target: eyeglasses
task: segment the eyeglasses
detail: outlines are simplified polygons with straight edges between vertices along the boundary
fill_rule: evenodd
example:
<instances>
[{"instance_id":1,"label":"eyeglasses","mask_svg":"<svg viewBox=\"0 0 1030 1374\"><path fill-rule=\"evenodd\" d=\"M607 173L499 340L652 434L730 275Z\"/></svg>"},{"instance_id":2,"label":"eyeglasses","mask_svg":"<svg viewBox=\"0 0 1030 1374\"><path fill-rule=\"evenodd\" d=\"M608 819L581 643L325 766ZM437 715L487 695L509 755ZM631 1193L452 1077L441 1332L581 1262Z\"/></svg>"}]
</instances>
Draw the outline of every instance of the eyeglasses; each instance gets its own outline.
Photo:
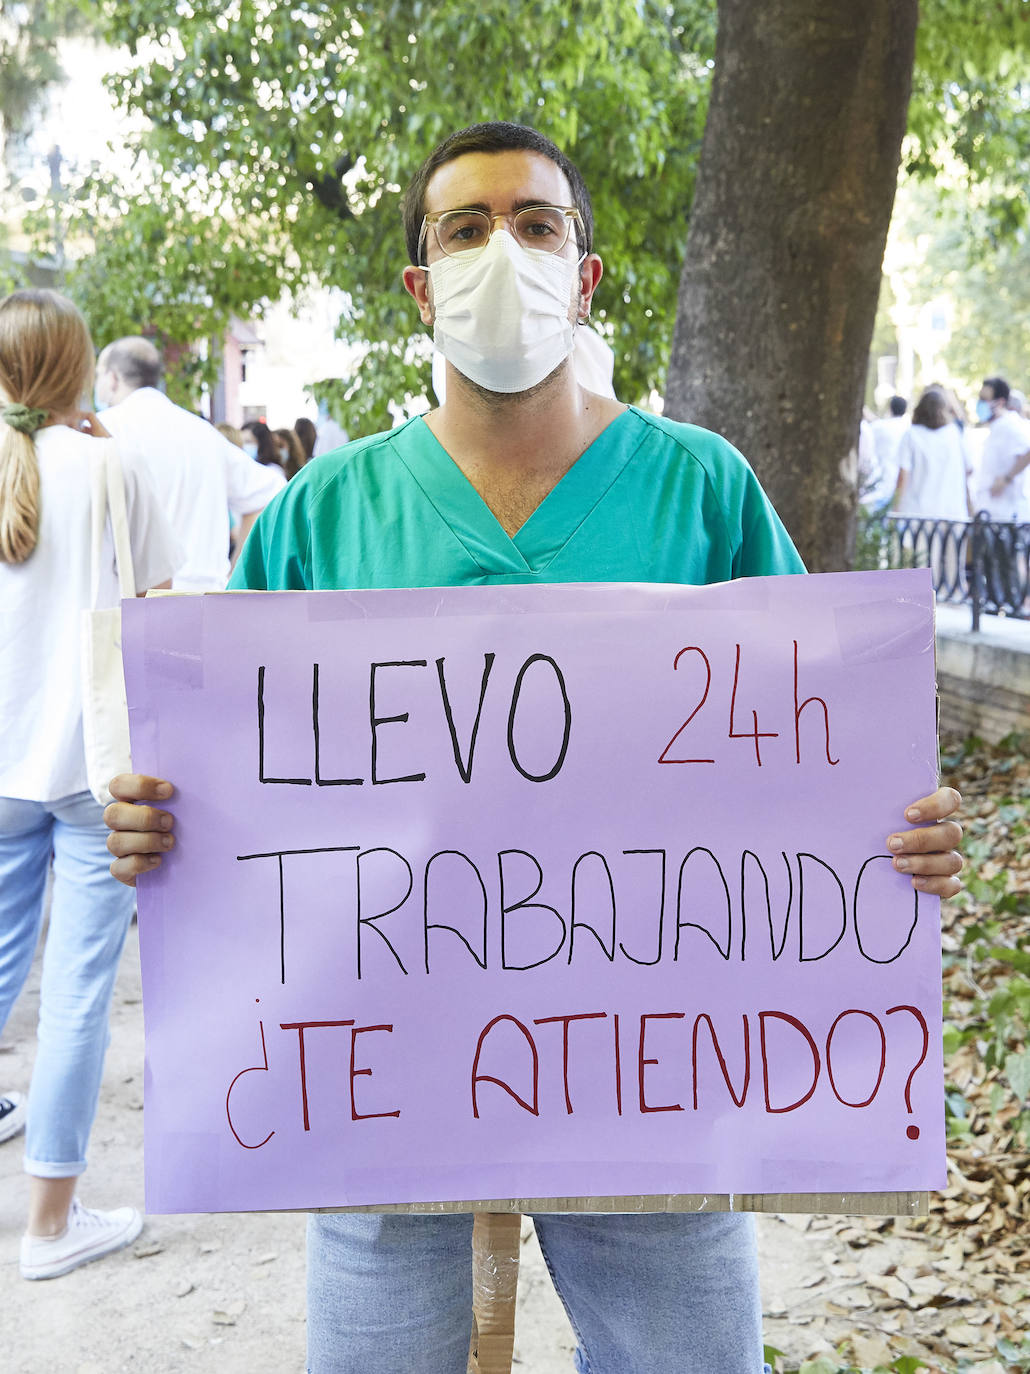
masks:
<instances>
[{"instance_id":1,"label":"eyeglasses","mask_svg":"<svg viewBox=\"0 0 1030 1374\"><path fill-rule=\"evenodd\" d=\"M522 208L513 215L502 213L491 215L484 211L467 209L428 213L424 216L419 239L419 258L421 262L430 228L441 251L447 256L475 257L486 248L496 220L501 219L509 223L513 236L523 248L553 254L561 251L568 241L574 224L583 229L582 217L576 208L541 205Z\"/></svg>"}]
</instances>

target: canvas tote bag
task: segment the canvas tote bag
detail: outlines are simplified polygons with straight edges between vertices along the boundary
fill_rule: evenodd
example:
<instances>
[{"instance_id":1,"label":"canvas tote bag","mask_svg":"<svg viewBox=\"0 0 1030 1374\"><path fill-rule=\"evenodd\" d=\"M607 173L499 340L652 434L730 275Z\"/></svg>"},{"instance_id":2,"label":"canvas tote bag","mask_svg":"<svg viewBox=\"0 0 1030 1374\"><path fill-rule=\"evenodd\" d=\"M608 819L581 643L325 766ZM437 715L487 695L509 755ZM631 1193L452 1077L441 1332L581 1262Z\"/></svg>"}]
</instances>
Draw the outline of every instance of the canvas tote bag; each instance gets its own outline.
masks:
<instances>
[{"instance_id":1,"label":"canvas tote bag","mask_svg":"<svg viewBox=\"0 0 1030 1374\"><path fill-rule=\"evenodd\" d=\"M100 804L105 806L113 800L106 784L116 775L131 770L127 706L121 652L121 607L98 608L102 549L109 510L121 599L134 597L136 592L121 466L114 443L107 441L91 457L91 585L90 608L81 612L81 655L83 711L83 732L89 789Z\"/></svg>"}]
</instances>

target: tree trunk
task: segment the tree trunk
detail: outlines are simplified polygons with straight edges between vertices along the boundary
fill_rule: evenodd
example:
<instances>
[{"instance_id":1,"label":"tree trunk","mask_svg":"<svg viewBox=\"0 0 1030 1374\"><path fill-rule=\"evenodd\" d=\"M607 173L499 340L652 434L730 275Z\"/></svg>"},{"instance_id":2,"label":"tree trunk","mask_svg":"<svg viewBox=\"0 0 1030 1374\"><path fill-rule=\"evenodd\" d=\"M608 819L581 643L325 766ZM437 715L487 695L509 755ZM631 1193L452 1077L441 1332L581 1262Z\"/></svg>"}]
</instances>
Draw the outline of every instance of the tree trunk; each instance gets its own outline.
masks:
<instances>
[{"instance_id":1,"label":"tree trunk","mask_svg":"<svg viewBox=\"0 0 1030 1374\"><path fill-rule=\"evenodd\" d=\"M716 64L681 283L664 413L723 433L749 458L812 572L847 568L854 536L858 431L886 237L890 219L910 91L918 0L720 0Z\"/></svg>"}]
</instances>

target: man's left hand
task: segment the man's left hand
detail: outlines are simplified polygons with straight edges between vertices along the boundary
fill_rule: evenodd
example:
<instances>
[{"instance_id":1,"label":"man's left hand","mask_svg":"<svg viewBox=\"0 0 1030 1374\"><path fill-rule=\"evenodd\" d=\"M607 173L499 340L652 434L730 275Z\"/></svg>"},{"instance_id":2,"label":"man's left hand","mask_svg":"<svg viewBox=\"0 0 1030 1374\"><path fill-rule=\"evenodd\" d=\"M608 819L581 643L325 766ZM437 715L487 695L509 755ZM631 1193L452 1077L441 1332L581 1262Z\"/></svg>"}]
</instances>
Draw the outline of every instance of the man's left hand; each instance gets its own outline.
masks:
<instances>
[{"instance_id":1,"label":"man's left hand","mask_svg":"<svg viewBox=\"0 0 1030 1374\"><path fill-rule=\"evenodd\" d=\"M962 881L956 876L963 866L963 858L957 851L963 832L960 823L950 819L961 807L961 796L953 787L941 787L934 793L911 804L905 811L906 821L923 823L916 828L892 833L887 840L887 845L893 856L895 870L911 875L912 885L917 891L950 898L962 889Z\"/></svg>"}]
</instances>

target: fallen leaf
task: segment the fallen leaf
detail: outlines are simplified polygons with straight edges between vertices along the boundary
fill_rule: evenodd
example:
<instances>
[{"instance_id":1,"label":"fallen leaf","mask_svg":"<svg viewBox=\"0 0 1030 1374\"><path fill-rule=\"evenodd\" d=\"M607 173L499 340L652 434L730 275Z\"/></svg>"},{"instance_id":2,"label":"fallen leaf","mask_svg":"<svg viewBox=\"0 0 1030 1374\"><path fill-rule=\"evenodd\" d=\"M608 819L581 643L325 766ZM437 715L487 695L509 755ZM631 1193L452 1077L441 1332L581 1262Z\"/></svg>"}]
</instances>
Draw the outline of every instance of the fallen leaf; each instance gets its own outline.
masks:
<instances>
[{"instance_id":1,"label":"fallen leaf","mask_svg":"<svg viewBox=\"0 0 1030 1374\"><path fill-rule=\"evenodd\" d=\"M881 1335L860 1333L853 1336L850 1342L853 1362L859 1366L871 1368L880 1365L886 1365L892 1360L892 1351Z\"/></svg>"}]
</instances>

